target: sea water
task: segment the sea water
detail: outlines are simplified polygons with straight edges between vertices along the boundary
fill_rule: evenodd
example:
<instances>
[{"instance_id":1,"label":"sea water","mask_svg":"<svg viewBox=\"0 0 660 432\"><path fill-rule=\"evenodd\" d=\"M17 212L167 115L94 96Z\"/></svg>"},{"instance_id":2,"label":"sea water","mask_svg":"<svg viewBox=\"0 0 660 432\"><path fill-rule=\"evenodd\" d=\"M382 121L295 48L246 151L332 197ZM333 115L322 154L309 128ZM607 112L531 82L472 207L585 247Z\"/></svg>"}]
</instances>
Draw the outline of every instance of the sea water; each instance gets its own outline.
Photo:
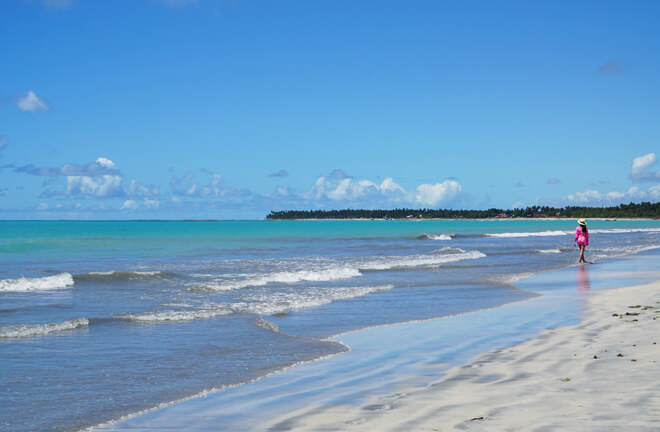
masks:
<instances>
[{"instance_id":1,"label":"sea water","mask_svg":"<svg viewBox=\"0 0 660 432\"><path fill-rule=\"evenodd\" d=\"M0 430L78 430L215 389L244 384L296 365L346 351L347 346L329 338L339 333L391 323L451 316L535 297L533 289L520 289L515 282L528 275L574 265L578 252L573 246L575 222L562 220L453 220L449 221L231 221L209 222L0 222L0 407ZM660 221L589 221L591 244L587 249L587 260L597 263L660 247Z\"/></svg>"}]
</instances>

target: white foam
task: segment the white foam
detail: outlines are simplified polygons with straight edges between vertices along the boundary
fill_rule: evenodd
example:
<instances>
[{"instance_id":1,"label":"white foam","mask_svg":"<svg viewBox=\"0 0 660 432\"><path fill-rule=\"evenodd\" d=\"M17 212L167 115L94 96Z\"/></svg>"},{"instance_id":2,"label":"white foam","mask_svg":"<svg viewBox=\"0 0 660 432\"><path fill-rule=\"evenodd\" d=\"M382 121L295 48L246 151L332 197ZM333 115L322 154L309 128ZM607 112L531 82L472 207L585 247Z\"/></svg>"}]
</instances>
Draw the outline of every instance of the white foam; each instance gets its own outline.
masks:
<instances>
[{"instance_id":1,"label":"white foam","mask_svg":"<svg viewBox=\"0 0 660 432\"><path fill-rule=\"evenodd\" d=\"M279 293L266 293L245 295L240 298L247 301L230 305L236 313L252 313L262 315L271 315L288 311L306 309L316 307L337 301L351 299L364 296L376 292L390 290L395 287L391 285L376 286L319 288L297 292Z\"/></svg>"},{"instance_id":2,"label":"white foam","mask_svg":"<svg viewBox=\"0 0 660 432\"><path fill-rule=\"evenodd\" d=\"M119 317L122 319L136 322L151 323L176 322L190 321L200 319L206 319L231 314L233 313L232 309L218 304L218 307L195 310L169 310L152 312L148 312L140 314L126 315Z\"/></svg>"},{"instance_id":3,"label":"white foam","mask_svg":"<svg viewBox=\"0 0 660 432\"><path fill-rule=\"evenodd\" d=\"M530 237L558 236L572 234L565 231L554 230L556 231L527 232L517 232L495 233L489 233L484 236L491 237L507 238Z\"/></svg>"},{"instance_id":4,"label":"white foam","mask_svg":"<svg viewBox=\"0 0 660 432\"><path fill-rule=\"evenodd\" d=\"M91 276L97 278L102 279L106 277L109 279L124 279L129 280L144 279L162 277L166 276L170 273L161 271L128 271L113 270L109 271L102 271L92 272L76 277L82 277Z\"/></svg>"},{"instance_id":5,"label":"white foam","mask_svg":"<svg viewBox=\"0 0 660 432\"><path fill-rule=\"evenodd\" d=\"M360 276L361 274L357 268L349 266L344 266L318 270L303 270L287 272L279 272L256 276L249 276L245 279L236 281L225 281L205 283L202 285L190 286L193 288L217 291L225 291L236 290L248 287L263 286L272 283L282 283L289 284L307 281L318 282L340 280Z\"/></svg>"},{"instance_id":6,"label":"white foam","mask_svg":"<svg viewBox=\"0 0 660 432\"><path fill-rule=\"evenodd\" d=\"M149 276L160 275L164 273L160 271L125 271L111 270L113 271L97 272L90 272L89 275L124 275L124 274L128 275L132 274L140 276Z\"/></svg>"},{"instance_id":7,"label":"white foam","mask_svg":"<svg viewBox=\"0 0 660 432\"><path fill-rule=\"evenodd\" d=\"M315 266L313 270L304 269L300 270L269 273L260 275L251 275L239 274L227 275L213 281L188 286L189 288L216 291L226 291L237 290L249 287L258 287L274 283L291 284L302 282L323 282L348 279L361 276L363 270L385 270L401 268L407 268L437 266L462 260L484 258L486 255L478 251L470 251L466 252L455 248L443 248L436 254L401 256L371 257L355 261L350 264L334 264L327 268L316 269L321 264L315 263L306 263Z\"/></svg>"},{"instance_id":8,"label":"white foam","mask_svg":"<svg viewBox=\"0 0 660 432\"><path fill-rule=\"evenodd\" d=\"M89 321L85 317L57 323L20 325L16 326L10 326L0 327L0 338L17 338L43 335L54 332L70 330L82 327L86 327L89 325Z\"/></svg>"},{"instance_id":9,"label":"white foam","mask_svg":"<svg viewBox=\"0 0 660 432\"><path fill-rule=\"evenodd\" d=\"M556 248L554 249L537 249L536 252L538 253L542 253L546 254L547 253L558 254L562 252L560 249Z\"/></svg>"},{"instance_id":10,"label":"white foam","mask_svg":"<svg viewBox=\"0 0 660 432\"><path fill-rule=\"evenodd\" d=\"M591 233L611 234L632 233L660 233L660 228L617 228L613 229L594 229L588 231Z\"/></svg>"},{"instance_id":11,"label":"white foam","mask_svg":"<svg viewBox=\"0 0 660 432\"><path fill-rule=\"evenodd\" d=\"M508 284L506 285L514 284L519 281L527 277L537 274L533 272L524 272L520 273L510 274L490 277L486 280L491 283Z\"/></svg>"},{"instance_id":12,"label":"white foam","mask_svg":"<svg viewBox=\"0 0 660 432\"><path fill-rule=\"evenodd\" d=\"M660 248L660 245L636 245L638 246L633 246L614 248L593 248L592 250L595 252L612 252L612 255L604 255L601 257L614 256L619 256L635 254L645 251L650 250L656 249Z\"/></svg>"},{"instance_id":13,"label":"white foam","mask_svg":"<svg viewBox=\"0 0 660 432\"><path fill-rule=\"evenodd\" d=\"M418 236L422 239L436 240L440 240L445 241L452 240L452 235L448 234L428 234L424 233Z\"/></svg>"},{"instance_id":14,"label":"white foam","mask_svg":"<svg viewBox=\"0 0 660 432\"><path fill-rule=\"evenodd\" d=\"M156 311L130 315L122 315L119 319L145 323L155 323L178 322L212 318L232 314L246 314L269 315L295 310L312 308L340 300L346 300L367 295L371 293L393 289L393 285L378 286L315 288L293 292L270 292L246 295L239 298L244 301L229 303L205 303L200 309Z\"/></svg>"},{"instance_id":15,"label":"white foam","mask_svg":"<svg viewBox=\"0 0 660 432\"><path fill-rule=\"evenodd\" d=\"M526 232L516 232L494 233L488 233L484 236L491 237L509 238L526 237L539 237L552 236L573 235L575 231L552 230L554 231ZM615 228L611 229L592 229L588 232L595 234L611 234L634 233L660 233L660 228Z\"/></svg>"},{"instance_id":16,"label":"white foam","mask_svg":"<svg viewBox=\"0 0 660 432\"><path fill-rule=\"evenodd\" d=\"M25 278L0 280L0 292L17 292L40 291L62 289L68 288L74 285L74 281L72 275L68 273L62 273L56 275L38 278Z\"/></svg>"},{"instance_id":17,"label":"white foam","mask_svg":"<svg viewBox=\"0 0 660 432\"><path fill-rule=\"evenodd\" d=\"M374 261L363 263L359 265L360 270L386 270L400 268L408 268L423 267L440 266L444 264L456 262L464 260L477 259L487 256L477 250L470 251L457 253L430 255L419 255L390 257L386 257L378 261Z\"/></svg>"}]
</instances>

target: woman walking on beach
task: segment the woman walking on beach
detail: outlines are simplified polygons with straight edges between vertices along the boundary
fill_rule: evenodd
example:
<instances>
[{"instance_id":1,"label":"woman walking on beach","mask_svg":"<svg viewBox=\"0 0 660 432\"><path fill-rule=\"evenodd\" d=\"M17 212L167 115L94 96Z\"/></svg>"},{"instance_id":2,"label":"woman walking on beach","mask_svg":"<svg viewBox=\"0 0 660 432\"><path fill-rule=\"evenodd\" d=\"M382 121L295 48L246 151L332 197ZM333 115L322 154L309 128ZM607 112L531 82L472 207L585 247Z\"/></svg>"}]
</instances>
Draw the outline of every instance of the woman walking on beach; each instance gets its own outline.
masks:
<instances>
[{"instance_id":1,"label":"woman walking on beach","mask_svg":"<svg viewBox=\"0 0 660 432\"><path fill-rule=\"evenodd\" d=\"M586 247L589 243L589 236L586 221L584 218L578 220L579 225L576 229L574 244L579 246L580 250L580 255L578 263L586 262L584 256L584 252Z\"/></svg>"}]
</instances>

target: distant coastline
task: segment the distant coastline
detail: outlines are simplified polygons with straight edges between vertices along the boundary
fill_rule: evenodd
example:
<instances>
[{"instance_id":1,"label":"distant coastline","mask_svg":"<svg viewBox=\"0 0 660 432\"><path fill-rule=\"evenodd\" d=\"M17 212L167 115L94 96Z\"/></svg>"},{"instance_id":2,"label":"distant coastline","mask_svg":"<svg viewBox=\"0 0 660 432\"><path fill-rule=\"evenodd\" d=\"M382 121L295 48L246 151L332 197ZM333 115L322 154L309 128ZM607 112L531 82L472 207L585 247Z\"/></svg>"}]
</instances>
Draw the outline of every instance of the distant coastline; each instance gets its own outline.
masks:
<instances>
[{"instance_id":1,"label":"distant coastline","mask_svg":"<svg viewBox=\"0 0 660 432\"><path fill-rule=\"evenodd\" d=\"M660 203L643 202L638 204L632 203L609 207L594 207L572 206L560 208L545 206L534 206L510 210L493 208L486 210L425 209L412 209L406 208L386 210L382 209L369 210L365 209L318 210L294 210L272 211L267 215L266 220L369 220L374 219L395 220L474 219L532 219L536 218L555 219L588 218L606 220L629 219L660 219Z\"/></svg>"}]
</instances>

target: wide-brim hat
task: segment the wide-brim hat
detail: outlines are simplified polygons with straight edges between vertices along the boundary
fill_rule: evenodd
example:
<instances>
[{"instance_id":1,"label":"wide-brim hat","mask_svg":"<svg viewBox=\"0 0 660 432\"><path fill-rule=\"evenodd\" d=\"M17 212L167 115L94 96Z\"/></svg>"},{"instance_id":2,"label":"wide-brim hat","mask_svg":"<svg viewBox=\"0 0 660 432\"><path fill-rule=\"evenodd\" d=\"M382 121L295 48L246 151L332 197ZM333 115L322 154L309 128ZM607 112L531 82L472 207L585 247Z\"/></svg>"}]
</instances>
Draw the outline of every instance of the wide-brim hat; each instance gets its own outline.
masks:
<instances>
[{"instance_id":1,"label":"wide-brim hat","mask_svg":"<svg viewBox=\"0 0 660 432\"><path fill-rule=\"evenodd\" d=\"M586 225L586 220L584 218L578 219L577 223L578 222L581 225Z\"/></svg>"}]
</instances>

